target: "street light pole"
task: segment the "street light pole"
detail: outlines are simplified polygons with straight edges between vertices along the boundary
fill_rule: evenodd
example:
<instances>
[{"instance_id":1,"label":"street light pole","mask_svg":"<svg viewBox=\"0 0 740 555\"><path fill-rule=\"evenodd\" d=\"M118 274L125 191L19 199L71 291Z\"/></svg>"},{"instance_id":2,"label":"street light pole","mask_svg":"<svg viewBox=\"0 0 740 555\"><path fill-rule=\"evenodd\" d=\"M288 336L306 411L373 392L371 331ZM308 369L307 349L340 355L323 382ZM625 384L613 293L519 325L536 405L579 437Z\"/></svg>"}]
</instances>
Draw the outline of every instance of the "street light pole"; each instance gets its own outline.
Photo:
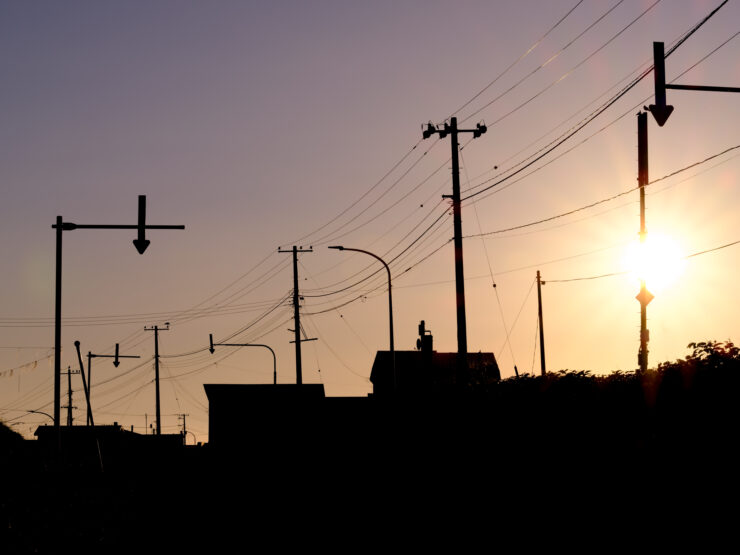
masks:
<instances>
[{"instance_id":1,"label":"street light pole","mask_svg":"<svg viewBox=\"0 0 740 555\"><path fill-rule=\"evenodd\" d=\"M276 363L276 356L274 350L266 344L253 344L249 343L245 344L213 343L213 335L209 334L210 347L209 350L212 355L215 351L214 346L217 345L221 346L242 347L247 347L251 346L267 348L272 354L273 360L273 384L276 385L277 384Z\"/></svg>"},{"instance_id":2,"label":"street light pole","mask_svg":"<svg viewBox=\"0 0 740 555\"><path fill-rule=\"evenodd\" d=\"M393 389L395 394L397 384L395 352L394 345L393 315L392 302L392 285L391 272L389 266L382 258L371 252L365 250L354 248L350 248L342 246L330 246L327 248L343 251L352 251L366 254L376 259L382 263L386 269L388 281L388 293L389 319L390 351L392 360L393 382Z\"/></svg>"}]
</instances>

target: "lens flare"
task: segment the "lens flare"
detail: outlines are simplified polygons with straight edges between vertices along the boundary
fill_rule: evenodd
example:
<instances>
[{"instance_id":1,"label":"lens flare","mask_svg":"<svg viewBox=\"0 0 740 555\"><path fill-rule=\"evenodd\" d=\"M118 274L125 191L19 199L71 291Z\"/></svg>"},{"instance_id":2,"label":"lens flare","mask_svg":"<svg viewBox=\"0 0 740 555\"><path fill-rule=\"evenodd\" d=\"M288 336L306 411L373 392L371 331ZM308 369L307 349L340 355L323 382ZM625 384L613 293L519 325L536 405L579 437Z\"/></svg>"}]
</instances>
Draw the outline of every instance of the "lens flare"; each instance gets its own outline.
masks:
<instances>
[{"instance_id":1,"label":"lens flare","mask_svg":"<svg viewBox=\"0 0 740 555\"><path fill-rule=\"evenodd\" d=\"M644 280L648 290L654 293L664 290L674 284L682 274L686 263L684 255L678 244L669 237L658 234L648 234L645 242L635 241L628 246L625 256L625 265L631 276L639 283Z\"/></svg>"}]
</instances>

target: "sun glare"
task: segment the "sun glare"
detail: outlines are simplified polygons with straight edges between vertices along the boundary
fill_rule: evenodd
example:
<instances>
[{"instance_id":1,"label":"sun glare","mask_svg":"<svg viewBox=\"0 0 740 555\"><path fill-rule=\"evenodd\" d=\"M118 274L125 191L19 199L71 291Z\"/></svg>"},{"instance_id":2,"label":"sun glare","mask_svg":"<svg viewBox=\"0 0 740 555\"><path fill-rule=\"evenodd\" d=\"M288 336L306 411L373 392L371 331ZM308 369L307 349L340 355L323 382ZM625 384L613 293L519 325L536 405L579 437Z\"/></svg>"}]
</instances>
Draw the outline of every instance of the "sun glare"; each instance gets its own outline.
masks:
<instances>
[{"instance_id":1,"label":"sun glare","mask_svg":"<svg viewBox=\"0 0 740 555\"><path fill-rule=\"evenodd\" d=\"M645 242L635 241L628 246L625 258L625 264L631 276L639 282L644 280L649 291L655 293L664 290L674 284L683 272L686 262L683 254L677 243L669 237L657 234L648 234Z\"/></svg>"}]
</instances>

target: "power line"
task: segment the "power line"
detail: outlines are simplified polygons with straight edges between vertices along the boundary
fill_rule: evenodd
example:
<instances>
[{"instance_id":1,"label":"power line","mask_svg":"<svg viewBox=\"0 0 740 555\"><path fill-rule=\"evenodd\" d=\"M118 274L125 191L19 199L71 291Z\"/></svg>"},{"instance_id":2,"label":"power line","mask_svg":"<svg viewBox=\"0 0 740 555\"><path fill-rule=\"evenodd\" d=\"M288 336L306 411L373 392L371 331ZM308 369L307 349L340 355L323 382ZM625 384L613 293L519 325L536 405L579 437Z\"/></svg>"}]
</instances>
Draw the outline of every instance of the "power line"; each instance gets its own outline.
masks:
<instances>
[{"instance_id":1,"label":"power line","mask_svg":"<svg viewBox=\"0 0 740 555\"><path fill-rule=\"evenodd\" d=\"M615 272L593 276L564 279L547 279L548 283L563 283L577 281L593 280L602 278L628 274L630 271L623 271L619 272ZM699 256L705 254L718 251L735 245L740 244L740 240L736 240L722 245L697 252L681 257L681 259L687 259Z\"/></svg>"},{"instance_id":2,"label":"power line","mask_svg":"<svg viewBox=\"0 0 740 555\"><path fill-rule=\"evenodd\" d=\"M620 91L606 102L594 112L581 122L573 129L560 136L550 147L530 161L513 172L488 186L464 197L461 199L464 201L479 195L495 187L517 175L543 158L556 149L580 131L615 103L622 97L639 83L643 79L653 71L653 65L643 72ZM673 47L669 49L665 55L666 59L669 56L715 14L728 0L724 0L721 5L716 8L708 15L682 36ZM496 178L492 178L489 182Z\"/></svg>"},{"instance_id":3,"label":"power line","mask_svg":"<svg viewBox=\"0 0 740 555\"><path fill-rule=\"evenodd\" d=\"M562 218L616 199L631 193L639 189L639 187L634 187L616 194L568 211L555 215L524 224L482 233L464 236L465 239L470 238L481 237L504 233L538 225ZM647 185L652 185L675 176L681 173L710 161L732 151L740 148L740 144L738 144L706 158L674 171L668 174L647 183Z\"/></svg>"},{"instance_id":4,"label":"power line","mask_svg":"<svg viewBox=\"0 0 740 555\"><path fill-rule=\"evenodd\" d=\"M623 0L620 0L612 7L567 44L559 51L514 85L480 108L466 117L463 122L468 120L487 108L513 89L557 58L560 54L621 4ZM543 89L531 98L515 108L510 112L496 120L490 125L494 125L515 112L560 81L604 47L656 5L661 0L656 0L652 5L611 39L596 51L561 77Z\"/></svg>"},{"instance_id":5,"label":"power line","mask_svg":"<svg viewBox=\"0 0 740 555\"><path fill-rule=\"evenodd\" d=\"M525 58L538 47L541 42L555 29L579 6L584 2L580 0L563 16L539 39L505 69L487 85L451 114L447 119L460 112L498 81L502 77L517 64Z\"/></svg>"}]
</instances>

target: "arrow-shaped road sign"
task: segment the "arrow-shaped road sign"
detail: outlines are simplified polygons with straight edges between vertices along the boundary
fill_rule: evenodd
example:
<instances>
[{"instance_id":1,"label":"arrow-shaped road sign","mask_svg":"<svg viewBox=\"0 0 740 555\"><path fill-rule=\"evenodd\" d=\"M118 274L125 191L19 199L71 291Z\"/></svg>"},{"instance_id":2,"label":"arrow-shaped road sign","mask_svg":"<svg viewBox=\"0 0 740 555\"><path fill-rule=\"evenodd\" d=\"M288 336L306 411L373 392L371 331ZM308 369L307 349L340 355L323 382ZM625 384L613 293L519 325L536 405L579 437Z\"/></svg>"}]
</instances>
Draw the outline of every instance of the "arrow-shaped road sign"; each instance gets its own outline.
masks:
<instances>
[{"instance_id":1,"label":"arrow-shaped road sign","mask_svg":"<svg viewBox=\"0 0 740 555\"><path fill-rule=\"evenodd\" d=\"M666 101L665 65L664 46L663 42L653 42L654 58L655 103L647 107L654 117L659 126L663 126L674 109L672 105L667 105Z\"/></svg>"},{"instance_id":2,"label":"arrow-shaped road sign","mask_svg":"<svg viewBox=\"0 0 740 555\"><path fill-rule=\"evenodd\" d=\"M137 239L133 240L133 243L139 253L143 254L151 242L145 238L145 232L146 226L145 222L146 218L146 195L139 195L138 200L138 235Z\"/></svg>"},{"instance_id":3,"label":"arrow-shaped road sign","mask_svg":"<svg viewBox=\"0 0 740 555\"><path fill-rule=\"evenodd\" d=\"M683 90L692 90L716 92L740 92L740 88L735 87L713 86L694 85L666 84L665 79L665 65L664 42L653 42L654 60L655 96L655 104L649 105L648 110L651 112L659 126L663 126L673 111L673 106L666 103L666 89Z\"/></svg>"}]
</instances>

